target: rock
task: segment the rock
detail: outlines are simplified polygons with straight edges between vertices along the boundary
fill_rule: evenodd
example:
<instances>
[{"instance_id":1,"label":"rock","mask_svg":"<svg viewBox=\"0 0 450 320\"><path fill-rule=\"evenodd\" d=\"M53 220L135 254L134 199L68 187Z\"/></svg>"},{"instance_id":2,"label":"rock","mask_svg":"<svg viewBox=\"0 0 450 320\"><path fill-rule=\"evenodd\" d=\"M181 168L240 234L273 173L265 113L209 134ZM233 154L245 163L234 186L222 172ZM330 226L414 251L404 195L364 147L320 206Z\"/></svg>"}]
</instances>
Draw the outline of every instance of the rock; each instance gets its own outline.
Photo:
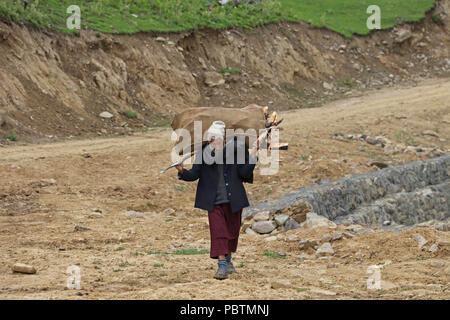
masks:
<instances>
[{"instance_id":1,"label":"rock","mask_svg":"<svg viewBox=\"0 0 450 320\"><path fill-rule=\"evenodd\" d=\"M323 88L330 91L333 90L334 86L333 88L333 85L326 82L323 82Z\"/></svg>"},{"instance_id":2,"label":"rock","mask_svg":"<svg viewBox=\"0 0 450 320\"><path fill-rule=\"evenodd\" d=\"M79 232L88 231L89 229L90 228L82 227L77 225L76 227L75 225L74 232Z\"/></svg>"},{"instance_id":3,"label":"rock","mask_svg":"<svg viewBox=\"0 0 450 320\"><path fill-rule=\"evenodd\" d=\"M419 234L414 234L413 236L416 240L417 238L418 244L418 248L421 249L422 247L428 243L428 242L424 237Z\"/></svg>"},{"instance_id":4,"label":"rock","mask_svg":"<svg viewBox=\"0 0 450 320\"><path fill-rule=\"evenodd\" d=\"M34 274L36 273L36 269L32 266L19 263L15 264L14 264L12 268L12 271L18 273L30 274Z\"/></svg>"},{"instance_id":5,"label":"rock","mask_svg":"<svg viewBox=\"0 0 450 320\"><path fill-rule=\"evenodd\" d=\"M284 231L287 231L300 228L301 227L299 223L297 223L294 219L290 218L288 218L284 225Z\"/></svg>"},{"instance_id":6,"label":"rock","mask_svg":"<svg viewBox=\"0 0 450 320\"><path fill-rule=\"evenodd\" d=\"M330 256L334 255L335 252L332 247L330 243L328 242L327 242L323 244L317 249L316 254L319 257L326 256Z\"/></svg>"},{"instance_id":7,"label":"rock","mask_svg":"<svg viewBox=\"0 0 450 320\"><path fill-rule=\"evenodd\" d=\"M293 213L295 214L291 215L291 218L296 221L296 222L300 224L306 221L307 217L307 214L305 213Z\"/></svg>"},{"instance_id":8,"label":"rock","mask_svg":"<svg viewBox=\"0 0 450 320\"><path fill-rule=\"evenodd\" d=\"M286 241L296 241L298 240L298 236L295 234L291 234L286 237Z\"/></svg>"},{"instance_id":9,"label":"rock","mask_svg":"<svg viewBox=\"0 0 450 320\"><path fill-rule=\"evenodd\" d=\"M348 232L345 232L341 234L346 238L352 238L356 237L352 234Z\"/></svg>"},{"instance_id":10,"label":"rock","mask_svg":"<svg viewBox=\"0 0 450 320\"><path fill-rule=\"evenodd\" d=\"M373 161L369 164L371 167L375 166L379 168L380 169L384 169L389 167L390 166L386 163L379 161Z\"/></svg>"},{"instance_id":11,"label":"rock","mask_svg":"<svg viewBox=\"0 0 450 320\"><path fill-rule=\"evenodd\" d=\"M164 42L167 40L163 37L157 37L155 40L158 42Z\"/></svg>"},{"instance_id":12,"label":"rock","mask_svg":"<svg viewBox=\"0 0 450 320\"><path fill-rule=\"evenodd\" d=\"M105 111L99 114L100 117L105 119L109 119L114 117L114 115L109 112Z\"/></svg>"},{"instance_id":13,"label":"rock","mask_svg":"<svg viewBox=\"0 0 450 320\"><path fill-rule=\"evenodd\" d=\"M438 244L434 244L429 248L429 252L433 253L437 251L439 248Z\"/></svg>"},{"instance_id":14,"label":"rock","mask_svg":"<svg viewBox=\"0 0 450 320\"><path fill-rule=\"evenodd\" d=\"M387 226L391 225L391 221L387 220L383 222L383 226Z\"/></svg>"},{"instance_id":15,"label":"rock","mask_svg":"<svg viewBox=\"0 0 450 320\"><path fill-rule=\"evenodd\" d=\"M245 231L246 234L251 235L258 235L257 233L250 228L247 228Z\"/></svg>"},{"instance_id":16,"label":"rock","mask_svg":"<svg viewBox=\"0 0 450 320\"><path fill-rule=\"evenodd\" d=\"M284 214L278 214L277 216L276 214L274 221L275 219L275 221L278 225L279 226L283 226L289 218L289 216Z\"/></svg>"},{"instance_id":17,"label":"rock","mask_svg":"<svg viewBox=\"0 0 450 320\"><path fill-rule=\"evenodd\" d=\"M313 257L305 253L302 253L297 257L301 260L305 260L312 259Z\"/></svg>"},{"instance_id":18,"label":"rock","mask_svg":"<svg viewBox=\"0 0 450 320\"><path fill-rule=\"evenodd\" d=\"M271 236L264 239L264 240L269 242L274 241L278 240L277 239L277 236Z\"/></svg>"},{"instance_id":19,"label":"rock","mask_svg":"<svg viewBox=\"0 0 450 320\"><path fill-rule=\"evenodd\" d=\"M175 215L175 210L171 208L168 208L164 210L163 213L163 214L167 215L171 215L171 216Z\"/></svg>"},{"instance_id":20,"label":"rock","mask_svg":"<svg viewBox=\"0 0 450 320\"><path fill-rule=\"evenodd\" d=\"M1 26L0 28L0 42L5 41L8 39L11 33L9 30L3 29Z\"/></svg>"},{"instance_id":21,"label":"rock","mask_svg":"<svg viewBox=\"0 0 450 320\"><path fill-rule=\"evenodd\" d=\"M412 34L410 30L406 29L402 29L398 31L395 40L396 43L402 43L407 40L411 38L412 36Z\"/></svg>"},{"instance_id":22,"label":"rock","mask_svg":"<svg viewBox=\"0 0 450 320\"><path fill-rule=\"evenodd\" d=\"M307 212L307 217L305 223L305 227L308 228L325 227L332 228L336 228L336 224L324 217L317 214L313 212L309 212L308 214Z\"/></svg>"},{"instance_id":23,"label":"rock","mask_svg":"<svg viewBox=\"0 0 450 320\"><path fill-rule=\"evenodd\" d=\"M446 232L450 231L450 223L444 222L440 223L438 223L433 226L433 228L435 228L437 230L441 231Z\"/></svg>"},{"instance_id":24,"label":"rock","mask_svg":"<svg viewBox=\"0 0 450 320\"><path fill-rule=\"evenodd\" d=\"M433 267L437 268L441 268L445 266L445 263L440 261L434 261L436 262L432 262L430 265Z\"/></svg>"},{"instance_id":25,"label":"rock","mask_svg":"<svg viewBox=\"0 0 450 320\"><path fill-rule=\"evenodd\" d=\"M338 233L336 234L334 234L331 239L331 241L336 241L342 239L342 234Z\"/></svg>"},{"instance_id":26,"label":"rock","mask_svg":"<svg viewBox=\"0 0 450 320\"><path fill-rule=\"evenodd\" d=\"M134 211L128 211L122 214L128 217L142 217L144 216L143 213Z\"/></svg>"},{"instance_id":27,"label":"rock","mask_svg":"<svg viewBox=\"0 0 450 320\"><path fill-rule=\"evenodd\" d=\"M269 220L270 216L270 212L269 211L266 211L258 213L253 217L254 221L265 221Z\"/></svg>"},{"instance_id":28,"label":"rock","mask_svg":"<svg viewBox=\"0 0 450 320\"><path fill-rule=\"evenodd\" d=\"M351 225L345 228L346 231L350 231L355 233L359 233L365 230L365 228L360 225L354 224Z\"/></svg>"},{"instance_id":29,"label":"rock","mask_svg":"<svg viewBox=\"0 0 450 320\"><path fill-rule=\"evenodd\" d=\"M225 80L222 75L216 72L205 72L204 77L205 75L205 84L209 86L210 87L216 87L225 84Z\"/></svg>"},{"instance_id":30,"label":"rock","mask_svg":"<svg viewBox=\"0 0 450 320\"><path fill-rule=\"evenodd\" d=\"M96 212L90 212L92 213L88 213L88 217L91 218L99 218L103 217L102 213Z\"/></svg>"},{"instance_id":31,"label":"rock","mask_svg":"<svg viewBox=\"0 0 450 320\"><path fill-rule=\"evenodd\" d=\"M40 182L41 182L41 186L43 187L56 184L56 180L54 179L41 179Z\"/></svg>"},{"instance_id":32,"label":"rock","mask_svg":"<svg viewBox=\"0 0 450 320\"><path fill-rule=\"evenodd\" d=\"M332 236L328 234L327 234L323 236L322 237L320 241L321 243L330 242L332 240Z\"/></svg>"},{"instance_id":33,"label":"rock","mask_svg":"<svg viewBox=\"0 0 450 320\"><path fill-rule=\"evenodd\" d=\"M251 227L251 223L245 222L247 223L243 223L241 228L241 232L246 232L247 229Z\"/></svg>"},{"instance_id":34,"label":"rock","mask_svg":"<svg viewBox=\"0 0 450 320\"><path fill-rule=\"evenodd\" d=\"M253 231L254 231L260 234L267 234L272 232L277 226L276 222L274 221L258 221L254 223L253 223L252 227Z\"/></svg>"},{"instance_id":35,"label":"rock","mask_svg":"<svg viewBox=\"0 0 450 320\"><path fill-rule=\"evenodd\" d=\"M292 284L291 281L283 279L279 279L281 280L276 280L272 281L271 286L272 289L285 289L292 288Z\"/></svg>"},{"instance_id":36,"label":"rock","mask_svg":"<svg viewBox=\"0 0 450 320\"><path fill-rule=\"evenodd\" d=\"M307 239L305 240L303 240L299 241L299 245L301 250L306 250L310 248L314 248L313 249L318 245L318 241L313 239L314 240Z\"/></svg>"},{"instance_id":37,"label":"rock","mask_svg":"<svg viewBox=\"0 0 450 320\"><path fill-rule=\"evenodd\" d=\"M322 295L331 296L336 296L336 293L328 290L320 289L312 289L308 292Z\"/></svg>"},{"instance_id":38,"label":"rock","mask_svg":"<svg viewBox=\"0 0 450 320\"><path fill-rule=\"evenodd\" d=\"M368 136L367 135L366 139L365 139L368 144L375 145L379 143L380 142L376 139L372 137Z\"/></svg>"},{"instance_id":39,"label":"rock","mask_svg":"<svg viewBox=\"0 0 450 320\"><path fill-rule=\"evenodd\" d=\"M426 135L435 137L439 137L439 135L434 131L430 130L426 130L422 132L422 135Z\"/></svg>"}]
</instances>

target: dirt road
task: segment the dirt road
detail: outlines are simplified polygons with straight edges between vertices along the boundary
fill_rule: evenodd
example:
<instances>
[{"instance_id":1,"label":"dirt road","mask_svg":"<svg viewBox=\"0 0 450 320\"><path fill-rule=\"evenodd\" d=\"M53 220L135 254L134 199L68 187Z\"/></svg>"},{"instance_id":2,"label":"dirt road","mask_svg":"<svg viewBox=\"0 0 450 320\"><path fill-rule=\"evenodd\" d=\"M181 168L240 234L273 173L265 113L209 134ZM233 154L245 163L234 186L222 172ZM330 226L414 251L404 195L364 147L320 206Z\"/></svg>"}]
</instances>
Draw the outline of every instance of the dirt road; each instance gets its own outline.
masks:
<instances>
[{"instance_id":1,"label":"dirt road","mask_svg":"<svg viewBox=\"0 0 450 320\"><path fill-rule=\"evenodd\" d=\"M49 144L0 147L0 279L0 298L77 299L295 299L389 298L400 299L416 298L449 299L450 262L448 245L433 253L419 249L413 234L420 233L432 244L449 242L450 234L429 228L424 228L396 233L373 233L337 242L334 246L335 254L331 259L299 258L298 240L321 237L342 230L345 226L338 226L338 230L316 229L299 229L280 234L276 241L266 241L264 237L243 234L240 239L240 247L234 258L238 273L222 283L212 279L217 264L208 257L209 237L207 213L193 208L195 185L179 181L173 170L161 176L158 172L170 162L169 145L171 130L163 128L132 136L103 139L68 141ZM391 154L377 146L358 141L340 141L330 138L336 133L384 136L397 145L431 147L445 151L450 149L450 80L432 80L411 88L389 88L335 102L320 108L285 112L281 140L290 144L289 151L281 154L280 171L277 176L256 176L255 184L247 187L251 203L280 196L283 192L328 179L377 170L367 164L375 160L394 166L429 156L406 152ZM382 265L382 290L367 290L367 268L372 265ZM82 289L66 290L67 268L72 265L80 266ZM33 265L38 270L36 275L13 274L10 266L18 262ZM424 130L433 130L437 136L423 135ZM282 250L285 256L272 255Z\"/></svg>"}]
</instances>

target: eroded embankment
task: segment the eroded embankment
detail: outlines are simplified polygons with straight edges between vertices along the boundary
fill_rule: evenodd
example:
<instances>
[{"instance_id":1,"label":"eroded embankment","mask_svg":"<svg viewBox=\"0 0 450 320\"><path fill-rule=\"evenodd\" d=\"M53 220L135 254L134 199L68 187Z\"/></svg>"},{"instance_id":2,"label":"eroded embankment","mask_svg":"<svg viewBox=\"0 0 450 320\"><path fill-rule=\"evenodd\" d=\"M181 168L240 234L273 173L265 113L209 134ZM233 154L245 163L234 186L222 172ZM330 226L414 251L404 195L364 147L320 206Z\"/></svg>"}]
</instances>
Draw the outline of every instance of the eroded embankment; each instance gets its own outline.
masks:
<instances>
[{"instance_id":1,"label":"eroded embankment","mask_svg":"<svg viewBox=\"0 0 450 320\"><path fill-rule=\"evenodd\" d=\"M304 23L285 23L262 26L253 30L234 29L226 30L203 29L187 32L168 34L143 33L130 35L109 35L83 30L79 37L46 31L44 32L17 25L0 22L0 136L17 134L19 142L31 137L51 138L89 135L132 134L136 128L167 124L175 114L189 107L208 106L244 107L249 104L271 105L271 109L282 110L321 105L325 102L373 88L378 88L403 83L409 84L423 77L448 77L450 70L449 38L450 18L448 1L440 1L423 21L348 39L332 31L316 28ZM433 21L433 15L440 17L440 23Z\"/></svg>"},{"instance_id":2,"label":"eroded embankment","mask_svg":"<svg viewBox=\"0 0 450 320\"><path fill-rule=\"evenodd\" d=\"M384 169L373 173L344 178L336 181L329 181L302 189L277 200L269 202L262 202L244 213L244 217L248 218L261 211L269 211L271 215L284 214L292 217L286 221L289 225L288 229L294 227L303 220L306 212L312 211L338 223L346 222L373 225L381 225L386 221L394 222L403 225L411 225L430 220L443 220L450 217L450 155L445 155L440 157L424 161L419 161L396 167Z\"/></svg>"}]
</instances>

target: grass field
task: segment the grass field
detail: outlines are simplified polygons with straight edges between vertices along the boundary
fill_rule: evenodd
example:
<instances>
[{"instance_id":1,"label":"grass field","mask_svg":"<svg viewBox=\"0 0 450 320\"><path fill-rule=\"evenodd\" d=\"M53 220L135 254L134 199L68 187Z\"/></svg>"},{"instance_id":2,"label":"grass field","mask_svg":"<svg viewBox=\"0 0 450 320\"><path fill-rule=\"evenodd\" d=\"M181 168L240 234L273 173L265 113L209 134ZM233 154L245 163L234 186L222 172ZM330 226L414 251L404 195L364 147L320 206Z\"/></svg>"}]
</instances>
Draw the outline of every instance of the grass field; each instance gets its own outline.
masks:
<instances>
[{"instance_id":1,"label":"grass field","mask_svg":"<svg viewBox=\"0 0 450 320\"><path fill-rule=\"evenodd\" d=\"M70 5L78 5L81 10L81 27L107 33L133 33L141 31L156 31L161 32L180 31L194 29L200 26L207 26L215 28L223 28L239 26L247 28L252 28L259 25L282 20L297 21L306 21L313 25L330 29L349 37L353 34L366 34L370 32L366 25L366 21L369 16L366 12L369 5L378 5L381 10L381 28L386 29L403 22L417 21L424 17L426 11L433 7L435 0L263 0L262 3L235 7L231 5L223 6L219 5L210 10L208 8L215 0L29 0L30 4L25 10L22 0L0 0L0 18L6 20L29 24L38 27L53 29L65 32L75 32L66 28L66 20L70 15L66 11Z\"/></svg>"}]
</instances>

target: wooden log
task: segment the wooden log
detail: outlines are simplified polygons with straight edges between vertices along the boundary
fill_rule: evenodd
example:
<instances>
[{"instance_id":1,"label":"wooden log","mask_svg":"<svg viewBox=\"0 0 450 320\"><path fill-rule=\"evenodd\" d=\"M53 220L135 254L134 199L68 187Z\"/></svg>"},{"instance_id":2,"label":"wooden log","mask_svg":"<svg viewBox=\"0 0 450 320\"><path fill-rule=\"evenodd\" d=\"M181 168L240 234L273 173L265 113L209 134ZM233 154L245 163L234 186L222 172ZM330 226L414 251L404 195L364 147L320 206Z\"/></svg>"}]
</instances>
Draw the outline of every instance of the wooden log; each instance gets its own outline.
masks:
<instances>
[{"instance_id":1,"label":"wooden log","mask_svg":"<svg viewBox=\"0 0 450 320\"><path fill-rule=\"evenodd\" d=\"M36 273L36 269L32 266L19 263L18 263L14 265L13 264L12 271L18 273L30 274L34 274Z\"/></svg>"},{"instance_id":2,"label":"wooden log","mask_svg":"<svg viewBox=\"0 0 450 320\"><path fill-rule=\"evenodd\" d=\"M289 143L279 143L281 144L271 146L271 149L274 150L288 150L289 145L287 144Z\"/></svg>"}]
</instances>

